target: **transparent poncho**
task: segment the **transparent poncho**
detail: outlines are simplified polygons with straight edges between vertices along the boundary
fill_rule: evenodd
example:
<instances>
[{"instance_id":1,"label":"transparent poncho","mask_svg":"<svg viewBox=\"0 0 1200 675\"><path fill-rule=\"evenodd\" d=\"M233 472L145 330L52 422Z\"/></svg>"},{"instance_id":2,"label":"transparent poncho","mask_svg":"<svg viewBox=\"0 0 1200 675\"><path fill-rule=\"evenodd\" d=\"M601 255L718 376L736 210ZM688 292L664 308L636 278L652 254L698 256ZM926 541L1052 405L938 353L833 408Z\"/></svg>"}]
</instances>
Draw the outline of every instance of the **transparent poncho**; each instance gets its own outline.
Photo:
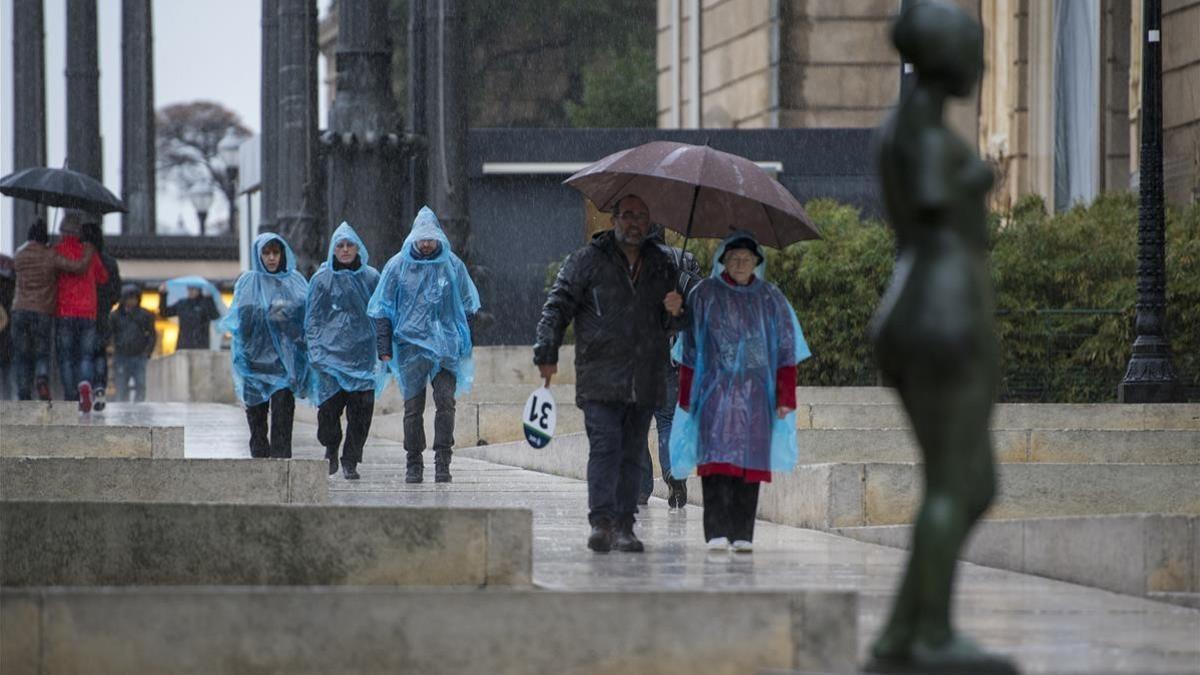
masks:
<instances>
[{"instance_id":1,"label":"transparent poncho","mask_svg":"<svg viewBox=\"0 0 1200 675\"><path fill-rule=\"evenodd\" d=\"M344 221L335 231L330 241L327 258L309 282L304 324L308 357L313 372L311 401L319 406L340 391L359 391L374 390L377 396L381 394L387 382L387 369L377 357L374 322L367 314L368 305L379 281L379 272L369 265L368 249L352 227ZM335 269L335 246L344 240L357 245L360 265L357 269Z\"/></svg>"},{"instance_id":2,"label":"transparent poncho","mask_svg":"<svg viewBox=\"0 0 1200 675\"><path fill-rule=\"evenodd\" d=\"M677 407L670 439L671 475L682 478L690 474L697 466L710 463L723 463L754 471L791 471L797 460L795 411L780 419L776 412L776 375L779 368L797 364L811 355L795 312L779 289L765 280L765 261L756 267L754 279L746 286L732 286L720 278L726 268L719 261L729 243L737 239L755 239L748 232L738 231L726 238L716 253L711 277L698 284L686 299L691 325L680 333L673 355L678 362L694 370L688 412Z\"/></svg>"},{"instance_id":3,"label":"transparent poncho","mask_svg":"<svg viewBox=\"0 0 1200 675\"><path fill-rule=\"evenodd\" d=\"M303 275L296 270L296 258L286 241L273 232L258 235L253 244L251 269L240 276L235 286L233 304L228 313L220 323L221 329L232 334L232 370L236 393L244 405L251 406L266 402L278 391L289 389L299 396L306 397L310 379L309 365L304 340L304 315L308 284ZM269 273L260 259L263 246L272 241L278 242L284 251L279 272Z\"/></svg>"},{"instance_id":4,"label":"transparent poncho","mask_svg":"<svg viewBox=\"0 0 1200 675\"><path fill-rule=\"evenodd\" d=\"M422 207L401 249L384 267L379 284L370 301L368 313L371 317L388 319L392 327L392 358L388 363L406 400L416 395L442 370L453 372L457 378L456 395L469 392L474 378L471 335L467 317L480 310L479 294L463 262L454 254L434 212L427 207ZM417 241L435 239L440 248L429 257L421 256L415 247Z\"/></svg>"}]
</instances>

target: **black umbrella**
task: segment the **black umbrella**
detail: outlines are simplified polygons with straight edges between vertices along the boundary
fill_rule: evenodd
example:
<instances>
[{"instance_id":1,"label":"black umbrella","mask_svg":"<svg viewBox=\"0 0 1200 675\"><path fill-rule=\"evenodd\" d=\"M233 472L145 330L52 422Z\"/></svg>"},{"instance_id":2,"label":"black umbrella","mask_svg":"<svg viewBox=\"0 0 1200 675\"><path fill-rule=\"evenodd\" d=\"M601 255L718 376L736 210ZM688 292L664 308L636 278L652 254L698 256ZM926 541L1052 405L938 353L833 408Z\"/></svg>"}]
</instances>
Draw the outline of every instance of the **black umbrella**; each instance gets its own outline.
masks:
<instances>
[{"instance_id":1,"label":"black umbrella","mask_svg":"<svg viewBox=\"0 0 1200 675\"><path fill-rule=\"evenodd\" d=\"M99 214L117 211L127 212L124 202L92 177L69 169L35 167L21 170L0 178L0 193L15 198L36 202L50 206L78 209Z\"/></svg>"}]
</instances>

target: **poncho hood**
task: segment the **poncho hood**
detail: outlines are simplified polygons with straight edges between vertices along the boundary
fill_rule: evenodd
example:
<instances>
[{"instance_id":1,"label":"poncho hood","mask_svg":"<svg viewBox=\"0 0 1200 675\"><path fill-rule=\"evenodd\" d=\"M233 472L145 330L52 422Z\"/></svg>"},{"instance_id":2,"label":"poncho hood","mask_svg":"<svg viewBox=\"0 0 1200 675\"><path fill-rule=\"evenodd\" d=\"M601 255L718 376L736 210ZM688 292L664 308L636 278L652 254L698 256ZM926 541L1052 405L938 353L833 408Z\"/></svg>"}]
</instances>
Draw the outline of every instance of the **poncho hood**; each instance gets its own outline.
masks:
<instances>
[{"instance_id":1,"label":"poncho hood","mask_svg":"<svg viewBox=\"0 0 1200 675\"><path fill-rule=\"evenodd\" d=\"M296 269L296 259L292 250L285 240L279 235L274 233L262 233L254 241L252 247L253 252L251 266L252 271L268 274L281 274ZM273 272L267 270L261 259L262 250L271 241L277 242L282 248L284 254L281 268Z\"/></svg>"},{"instance_id":2,"label":"poncho hood","mask_svg":"<svg viewBox=\"0 0 1200 675\"><path fill-rule=\"evenodd\" d=\"M755 267L754 274L757 279L766 281L766 255L753 233L747 230L737 230L724 239L714 254L710 277L718 278L725 272L726 268L721 259L731 243L740 239L745 239L753 242L755 251L762 261Z\"/></svg>"},{"instance_id":3,"label":"poncho hood","mask_svg":"<svg viewBox=\"0 0 1200 675\"><path fill-rule=\"evenodd\" d=\"M480 297L464 263L455 254L434 212L427 206L420 210L400 251L387 262L368 307L369 317L387 319L391 325L393 353L388 365L396 377L403 396L410 398L441 370L452 371L457 378L457 394L469 392L473 379L472 340L467 318L480 310ZM429 239L439 242L439 251L428 257L419 256L414 250L415 242Z\"/></svg>"},{"instance_id":4,"label":"poncho hood","mask_svg":"<svg viewBox=\"0 0 1200 675\"><path fill-rule=\"evenodd\" d=\"M330 240L325 265L330 269L338 272L351 273L361 270L369 264L369 253L365 244L348 222L343 221L334 232ZM359 270L335 270L335 249L337 244L343 241L349 241L358 247L358 254L361 265Z\"/></svg>"}]
</instances>

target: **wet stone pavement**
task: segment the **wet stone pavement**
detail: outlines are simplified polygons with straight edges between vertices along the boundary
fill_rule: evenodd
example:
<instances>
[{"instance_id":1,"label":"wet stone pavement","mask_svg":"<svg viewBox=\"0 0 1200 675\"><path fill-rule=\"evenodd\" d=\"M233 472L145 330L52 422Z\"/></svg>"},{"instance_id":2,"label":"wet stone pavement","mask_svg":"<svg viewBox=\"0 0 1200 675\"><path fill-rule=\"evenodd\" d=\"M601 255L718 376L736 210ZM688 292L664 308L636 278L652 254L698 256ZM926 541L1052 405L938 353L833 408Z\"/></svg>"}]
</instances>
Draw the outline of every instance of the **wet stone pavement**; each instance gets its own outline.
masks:
<instances>
[{"instance_id":1,"label":"wet stone pavement","mask_svg":"<svg viewBox=\"0 0 1200 675\"><path fill-rule=\"evenodd\" d=\"M674 589L780 589L813 588L854 590L860 592L860 648L864 653L883 620L906 553L815 531L758 522L753 555L711 554L704 550L700 509L691 505L682 513L670 513L664 500L653 498L639 515L638 534L647 546L646 554L594 554L586 549L586 487L583 482L465 458L454 459L452 484L432 484L432 451L426 451L425 484L404 484L404 453L398 442L369 440L359 482L330 477L331 501L336 504L529 508L534 514L534 582L542 587L603 590ZM1042 578L960 563L956 611L959 627L988 648L1014 657L1024 673L1200 673L1200 611ZM152 404L136 414L142 423L184 424L188 457L248 457L246 424L239 408L214 404ZM312 458L324 456L312 424L295 424L294 456Z\"/></svg>"}]
</instances>

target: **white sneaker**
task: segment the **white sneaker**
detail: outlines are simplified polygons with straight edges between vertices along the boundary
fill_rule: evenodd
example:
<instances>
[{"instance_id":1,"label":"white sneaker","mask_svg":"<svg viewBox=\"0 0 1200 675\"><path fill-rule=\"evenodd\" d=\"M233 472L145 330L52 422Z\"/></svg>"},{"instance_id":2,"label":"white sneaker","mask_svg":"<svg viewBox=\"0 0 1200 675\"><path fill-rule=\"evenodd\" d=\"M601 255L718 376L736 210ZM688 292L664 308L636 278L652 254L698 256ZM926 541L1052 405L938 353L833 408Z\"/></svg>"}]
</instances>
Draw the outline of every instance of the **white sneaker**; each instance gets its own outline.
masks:
<instances>
[{"instance_id":1,"label":"white sneaker","mask_svg":"<svg viewBox=\"0 0 1200 675\"><path fill-rule=\"evenodd\" d=\"M752 542L744 540L735 540L731 545L732 550L736 553L749 553L753 552L753 546Z\"/></svg>"},{"instance_id":2,"label":"white sneaker","mask_svg":"<svg viewBox=\"0 0 1200 675\"><path fill-rule=\"evenodd\" d=\"M729 540L725 537L718 537L708 541L706 545L707 550L712 551L723 551L728 549L729 545Z\"/></svg>"}]
</instances>

